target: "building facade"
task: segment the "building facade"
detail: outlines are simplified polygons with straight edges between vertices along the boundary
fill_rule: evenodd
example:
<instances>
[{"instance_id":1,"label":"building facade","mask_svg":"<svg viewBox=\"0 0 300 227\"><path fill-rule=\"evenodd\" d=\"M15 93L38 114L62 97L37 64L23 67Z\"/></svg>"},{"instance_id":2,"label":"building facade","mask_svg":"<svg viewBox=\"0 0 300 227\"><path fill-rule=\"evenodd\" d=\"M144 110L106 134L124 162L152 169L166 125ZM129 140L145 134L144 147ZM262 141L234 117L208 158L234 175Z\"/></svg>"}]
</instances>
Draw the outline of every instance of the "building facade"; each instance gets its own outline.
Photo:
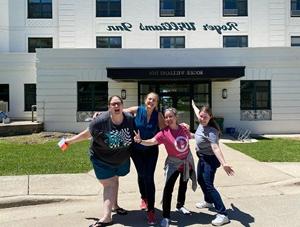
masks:
<instances>
[{"instance_id":1,"label":"building facade","mask_svg":"<svg viewBox=\"0 0 300 227\"><path fill-rule=\"evenodd\" d=\"M300 82L300 48L300 0L263 0L259 1L235 0L208 1L204 0L147 0L143 1L105 0L0 0L0 100L8 102L9 116L15 119L29 119L31 115L31 106L37 104L37 120L43 121L46 130L69 131L81 131L86 125L86 121L94 111L105 111L107 97L114 94L126 96L125 105L130 106L142 103L146 93L153 90L160 94L160 110L172 105L179 110L181 120L191 125L194 130L196 126L195 119L190 107L193 98L198 105L209 104L216 116L224 119L224 127L247 127L254 133L299 133L297 126L300 122L300 93L298 89Z\"/></svg>"}]
</instances>

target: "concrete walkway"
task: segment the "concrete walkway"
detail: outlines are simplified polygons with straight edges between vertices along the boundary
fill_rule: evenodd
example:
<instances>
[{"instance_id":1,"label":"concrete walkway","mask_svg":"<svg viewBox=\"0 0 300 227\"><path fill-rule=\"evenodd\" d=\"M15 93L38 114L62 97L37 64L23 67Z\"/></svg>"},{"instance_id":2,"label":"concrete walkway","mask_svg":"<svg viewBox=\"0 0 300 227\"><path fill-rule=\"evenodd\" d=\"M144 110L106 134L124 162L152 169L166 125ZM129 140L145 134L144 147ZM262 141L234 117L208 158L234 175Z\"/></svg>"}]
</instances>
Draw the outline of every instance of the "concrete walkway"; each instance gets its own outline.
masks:
<instances>
[{"instance_id":1,"label":"concrete walkway","mask_svg":"<svg viewBox=\"0 0 300 227\"><path fill-rule=\"evenodd\" d=\"M51 227L70 226L88 226L101 216L102 210L102 188L94 177L93 170L88 173L79 174L34 175L26 176L8 176L0 177L0 226L6 227L11 226L47 226ZM300 226L300 163L261 163L222 144L221 145L226 159L234 168L236 172L235 177L228 177L222 169L218 170L215 182L227 207L231 223L225 226ZM119 204L131 212L125 216L113 215L114 226L147 226L145 213L139 210L139 196L134 166L132 165L130 174L120 179ZM200 210L195 207L195 203L202 200L202 193L200 188L194 193L189 186L185 206L193 212L191 216L183 216L175 212L171 212L172 226L211 226L210 222L215 217L215 211L206 209ZM161 220L161 207L160 202L164 183L163 174L163 165L166 154L162 146L155 175L157 191L156 195L157 219ZM176 206L177 187L175 187L172 203L172 210ZM192 141L192 149L194 152L194 141ZM198 157L194 156L196 162Z\"/></svg>"}]
</instances>

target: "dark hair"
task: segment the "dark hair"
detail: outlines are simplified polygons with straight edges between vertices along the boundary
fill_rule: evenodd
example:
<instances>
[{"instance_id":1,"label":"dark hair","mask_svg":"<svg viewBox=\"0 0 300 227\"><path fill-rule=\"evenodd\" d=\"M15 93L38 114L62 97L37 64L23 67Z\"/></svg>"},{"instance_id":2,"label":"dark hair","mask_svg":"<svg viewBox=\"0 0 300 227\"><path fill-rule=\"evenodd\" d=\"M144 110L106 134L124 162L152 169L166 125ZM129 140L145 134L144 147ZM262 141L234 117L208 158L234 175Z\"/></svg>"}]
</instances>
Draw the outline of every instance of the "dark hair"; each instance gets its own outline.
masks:
<instances>
[{"instance_id":1,"label":"dark hair","mask_svg":"<svg viewBox=\"0 0 300 227\"><path fill-rule=\"evenodd\" d=\"M114 96L110 96L108 100L108 105L110 105L111 101L114 97L117 97L123 105L123 101L121 97L117 95L112 95Z\"/></svg>"},{"instance_id":2,"label":"dark hair","mask_svg":"<svg viewBox=\"0 0 300 227\"><path fill-rule=\"evenodd\" d=\"M209 106L205 105L201 107L199 111L199 113L204 112L206 113L211 117L209 123L208 121L208 126L215 128L219 133L220 134L221 134L221 130L219 125L218 124L215 120L213 116L212 112Z\"/></svg>"}]
</instances>

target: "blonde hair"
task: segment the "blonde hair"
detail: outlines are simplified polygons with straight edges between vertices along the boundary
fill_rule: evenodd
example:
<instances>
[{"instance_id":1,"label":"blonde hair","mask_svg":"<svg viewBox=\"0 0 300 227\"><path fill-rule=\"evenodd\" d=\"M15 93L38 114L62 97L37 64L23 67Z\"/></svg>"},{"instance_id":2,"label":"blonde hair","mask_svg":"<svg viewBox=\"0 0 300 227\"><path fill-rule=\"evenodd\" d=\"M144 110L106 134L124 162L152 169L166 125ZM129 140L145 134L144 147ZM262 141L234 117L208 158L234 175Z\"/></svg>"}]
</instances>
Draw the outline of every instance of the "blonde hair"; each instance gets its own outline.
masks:
<instances>
[{"instance_id":1,"label":"blonde hair","mask_svg":"<svg viewBox=\"0 0 300 227\"><path fill-rule=\"evenodd\" d=\"M158 110L159 96L158 94L154 92L151 92L147 94L144 100L144 102L145 104L147 99L150 95L154 95L155 96L157 100L157 104L156 105L155 110Z\"/></svg>"}]
</instances>

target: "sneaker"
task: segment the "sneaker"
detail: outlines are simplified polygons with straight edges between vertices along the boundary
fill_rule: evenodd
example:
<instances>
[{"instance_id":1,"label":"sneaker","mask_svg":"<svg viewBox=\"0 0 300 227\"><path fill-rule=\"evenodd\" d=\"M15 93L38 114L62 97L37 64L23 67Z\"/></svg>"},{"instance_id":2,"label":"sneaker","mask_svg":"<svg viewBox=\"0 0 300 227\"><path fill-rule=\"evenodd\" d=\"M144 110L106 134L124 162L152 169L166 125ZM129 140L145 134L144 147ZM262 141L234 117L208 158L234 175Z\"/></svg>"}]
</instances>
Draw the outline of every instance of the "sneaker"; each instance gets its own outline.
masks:
<instances>
[{"instance_id":1,"label":"sneaker","mask_svg":"<svg viewBox=\"0 0 300 227\"><path fill-rule=\"evenodd\" d=\"M156 225L156 219L154 211L148 211L147 214L147 221L148 225Z\"/></svg>"},{"instance_id":2,"label":"sneaker","mask_svg":"<svg viewBox=\"0 0 300 227\"><path fill-rule=\"evenodd\" d=\"M169 219L167 218L163 218L160 224L161 227L169 227Z\"/></svg>"},{"instance_id":3,"label":"sneaker","mask_svg":"<svg viewBox=\"0 0 300 227\"><path fill-rule=\"evenodd\" d=\"M192 213L184 207L183 206L180 208L176 208L176 211L181 213L185 215L189 215Z\"/></svg>"},{"instance_id":4,"label":"sneaker","mask_svg":"<svg viewBox=\"0 0 300 227\"><path fill-rule=\"evenodd\" d=\"M226 224L230 222L229 218L225 215L219 214L217 214L215 219L213 220L212 220L211 224L215 226L220 226Z\"/></svg>"},{"instance_id":5,"label":"sneaker","mask_svg":"<svg viewBox=\"0 0 300 227\"><path fill-rule=\"evenodd\" d=\"M147 210L147 199L141 199L141 203L140 206L141 210Z\"/></svg>"},{"instance_id":6,"label":"sneaker","mask_svg":"<svg viewBox=\"0 0 300 227\"><path fill-rule=\"evenodd\" d=\"M213 208L213 204L211 203L209 203L205 201L197 203L196 202L196 207L200 209L207 208Z\"/></svg>"}]
</instances>

